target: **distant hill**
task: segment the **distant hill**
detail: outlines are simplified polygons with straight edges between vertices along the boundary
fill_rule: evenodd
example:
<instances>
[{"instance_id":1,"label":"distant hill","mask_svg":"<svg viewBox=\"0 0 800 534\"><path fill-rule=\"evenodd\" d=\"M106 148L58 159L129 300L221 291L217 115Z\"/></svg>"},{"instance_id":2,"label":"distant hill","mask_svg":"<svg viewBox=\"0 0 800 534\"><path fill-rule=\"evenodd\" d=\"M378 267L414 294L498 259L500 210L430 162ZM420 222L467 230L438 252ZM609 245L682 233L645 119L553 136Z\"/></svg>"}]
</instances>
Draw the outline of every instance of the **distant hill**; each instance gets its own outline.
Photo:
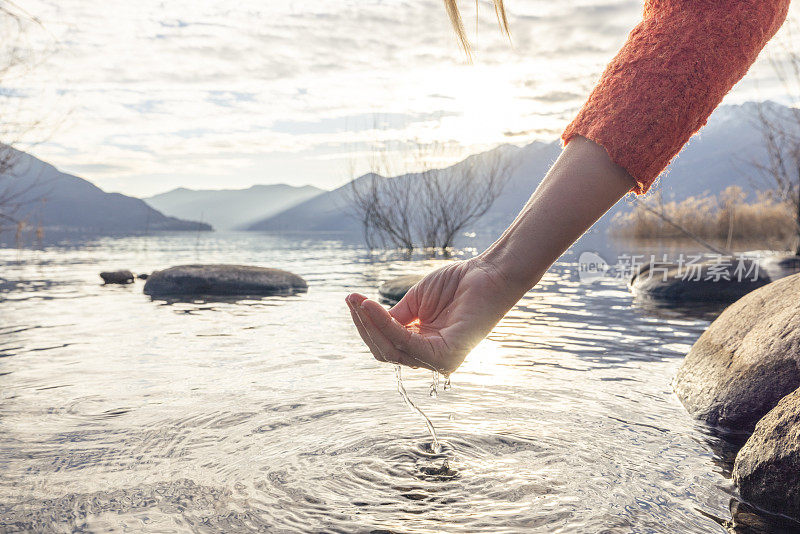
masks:
<instances>
[{"instance_id":1,"label":"distant hill","mask_svg":"<svg viewBox=\"0 0 800 534\"><path fill-rule=\"evenodd\" d=\"M248 225L244 229L254 231L290 231L313 232L344 232L349 233L360 232L360 223L347 212L348 186L344 186L331 191L324 192L296 205L272 215L267 216ZM368 180L370 176L365 174L357 180Z\"/></svg>"},{"instance_id":2,"label":"distant hill","mask_svg":"<svg viewBox=\"0 0 800 534\"><path fill-rule=\"evenodd\" d=\"M167 215L201 221L209 223L219 230L231 230L244 228L263 218L267 218L324 192L324 190L311 186L296 187L284 184L256 185L246 189L204 190L195 190L179 188L144 199L149 205Z\"/></svg>"},{"instance_id":3,"label":"distant hill","mask_svg":"<svg viewBox=\"0 0 800 534\"><path fill-rule=\"evenodd\" d=\"M82 178L61 172L53 166L23 152L15 151L12 172L0 177L0 199L5 199L3 210L17 219L26 221L29 226L61 231L76 231L106 234L154 231L207 231L212 229L210 225L166 216L139 199L116 193L108 193ZM8 229L8 224L3 224L3 230Z\"/></svg>"},{"instance_id":4,"label":"distant hill","mask_svg":"<svg viewBox=\"0 0 800 534\"><path fill-rule=\"evenodd\" d=\"M351 189L351 185L347 184L336 189L321 194L307 201L250 225L247 229L254 231L317 232L327 232L350 233L361 232L361 225L349 208ZM529 148L521 148L511 145L503 145L483 154L474 155L454 165L456 167L476 158L481 159L499 152L513 160L518 159L520 154ZM415 187L414 182L420 178L419 174L413 173L392 178L408 182L408 187ZM374 174L368 174L357 178L358 183L381 177ZM546 146L542 143L533 143L531 150Z\"/></svg>"},{"instance_id":5,"label":"distant hill","mask_svg":"<svg viewBox=\"0 0 800 534\"><path fill-rule=\"evenodd\" d=\"M661 191L665 198L679 200L709 192L718 192L730 185L738 185L751 196L764 187L752 163L765 161L766 155L761 134L755 122L757 106L754 102L741 105L722 106L713 114L705 128L691 140L668 169L654 190ZM496 234L512 221L562 150L559 140L548 143L535 142L523 147L503 146L507 156L513 160L515 169L502 193L490 210L471 230L486 234ZM358 221L348 215L347 204L348 185L336 189L318 196L250 226L250 230L287 231L316 231L359 232L360 228ZM604 233L613 215L621 210L630 209L630 205L623 200L593 228L591 233ZM790 110L778 104L767 103L773 113L789 116ZM413 185L414 175L407 175L406 179Z\"/></svg>"}]
</instances>

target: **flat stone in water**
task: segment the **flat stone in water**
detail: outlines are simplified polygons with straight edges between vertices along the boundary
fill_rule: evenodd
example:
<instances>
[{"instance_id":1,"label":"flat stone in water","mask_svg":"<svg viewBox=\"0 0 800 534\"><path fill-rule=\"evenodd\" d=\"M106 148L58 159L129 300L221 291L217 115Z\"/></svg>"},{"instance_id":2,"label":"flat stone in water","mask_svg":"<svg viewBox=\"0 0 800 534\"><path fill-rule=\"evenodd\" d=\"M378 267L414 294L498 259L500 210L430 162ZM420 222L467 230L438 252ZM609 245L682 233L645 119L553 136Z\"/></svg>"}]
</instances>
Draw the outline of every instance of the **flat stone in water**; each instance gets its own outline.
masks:
<instances>
[{"instance_id":1,"label":"flat stone in water","mask_svg":"<svg viewBox=\"0 0 800 534\"><path fill-rule=\"evenodd\" d=\"M298 275L283 270L252 266L220 264L203 265L203 264L172 266L169 268L151 273L144 287L144 293L153 296L187 296L204 295L227 296L268 295L299 292L307 290L307 282Z\"/></svg>"},{"instance_id":2,"label":"flat stone in water","mask_svg":"<svg viewBox=\"0 0 800 534\"><path fill-rule=\"evenodd\" d=\"M800 272L800 256L789 254L773 254L762 258L759 261L760 266L770 278L774 280L781 278Z\"/></svg>"},{"instance_id":3,"label":"flat stone in water","mask_svg":"<svg viewBox=\"0 0 800 534\"><path fill-rule=\"evenodd\" d=\"M420 274L411 274L397 277L386 281L379 287L378 292L383 300L393 303L399 302L410 289L426 275Z\"/></svg>"},{"instance_id":4,"label":"flat stone in water","mask_svg":"<svg viewBox=\"0 0 800 534\"><path fill-rule=\"evenodd\" d=\"M771 280L767 273L753 260L741 260L741 274L735 272L739 262L739 258L728 258L730 263L728 267L715 261L707 261L690 267L685 264L680 266L672 263L665 264L645 265L632 277L630 284L631 291L636 295L658 300L676 302L733 302L752 291L769 283ZM724 275L716 274L724 270Z\"/></svg>"}]
</instances>

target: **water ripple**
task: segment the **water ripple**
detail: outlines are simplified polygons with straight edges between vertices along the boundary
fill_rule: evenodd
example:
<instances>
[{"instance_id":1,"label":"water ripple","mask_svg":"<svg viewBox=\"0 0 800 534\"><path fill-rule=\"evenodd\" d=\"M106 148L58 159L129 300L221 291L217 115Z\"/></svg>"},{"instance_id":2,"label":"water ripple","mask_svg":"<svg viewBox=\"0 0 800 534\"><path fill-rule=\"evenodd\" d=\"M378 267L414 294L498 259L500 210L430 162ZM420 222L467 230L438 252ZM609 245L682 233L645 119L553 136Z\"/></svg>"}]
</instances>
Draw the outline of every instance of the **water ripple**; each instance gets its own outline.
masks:
<instances>
[{"instance_id":1,"label":"water ripple","mask_svg":"<svg viewBox=\"0 0 800 534\"><path fill-rule=\"evenodd\" d=\"M430 374L405 372L407 391L434 423L443 448L436 452L421 420L407 410L395 389L393 369L375 362L358 339L341 299L354 289L374 296L380 282L394 275L428 270L443 262L372 255L337 241L254 234L191 236L174 235L106 238L79 246L45 248L34 252L0 250L2 314L0 344L0 531L297 532L544 532L665 532L702 533L742 527L761 532L748 517L778 524L738 505L730 479L731 460L740 442L694 423L675 399L669 384L680 360L717 310L675 310L632 300L622 283L579 284L569 263L556 265L471 355L453 379L453 389L429 398ZM103 287L96 273L115 265L146 273L172 264L200 262L244 263L285 268L307 278L308 294L241 299L153 300L141 293L141 281L125 288Z\"/></svg>"}]
</instances>

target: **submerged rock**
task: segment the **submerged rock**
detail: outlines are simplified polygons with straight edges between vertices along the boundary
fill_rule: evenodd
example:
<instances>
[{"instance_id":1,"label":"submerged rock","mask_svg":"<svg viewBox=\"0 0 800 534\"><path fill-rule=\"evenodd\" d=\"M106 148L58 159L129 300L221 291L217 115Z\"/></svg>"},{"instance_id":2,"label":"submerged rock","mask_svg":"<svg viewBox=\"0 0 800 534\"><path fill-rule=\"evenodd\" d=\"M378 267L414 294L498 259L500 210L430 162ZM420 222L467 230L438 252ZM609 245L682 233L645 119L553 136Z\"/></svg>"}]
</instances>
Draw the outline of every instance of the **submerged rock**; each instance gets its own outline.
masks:
<instances>
[{"instance_id":1,"label":"submerged rock","mask_svg":"<svg viewBox=\"0 0 800 534\"><path fill-rule=\"evenodd\" d=\"M412 274L397 277L386 281L379 287L378 291L380 295L384 300L395 303L401 300L406 293L418 282L426 275L420 274Z\"/></svg>"},{"instance_id":2,"label":"submerged rock","mask_svg":"<svg viewBox=\"0 0 800 534\"><path fill-rule=\"evenodd\" d=\"M777 513L800 519L800 390L795 390L780 401L777 406L761 419L756 426L755 431L737 455L733 472L734 481L739 488L741 496L747 501L769 512Z\"/></svg>"},{"instance_id":3,"label":"submerged rock","mask_svg":"<svg viewBox=\"0 0 800 534\"><path fill-rule=\"evenodd\" d=\"M707 329L693 346L678 371L673 385L677 395L691 414L713 425L718 425L735 430L751 431L758 420L776 405L780 399L800 386L800 280L800 273L779 280L748 294L727 308Z\"/></svg>"},{"instance_id":4,"label":"submerged rock","mask_svg":"<svg viewBox=\"0 0 800 534\"><path fill-rule=\"evenodd\" d=\"M146 273L141 273L137 275L137 279L144 280L146 280L147 279L149 275Z\"/></svg>"},{"instance_id":5,"label":"submerged rock","mask_svg":"<svg viewBox=\"0 0 800 534\"><path fill-rule=\"evenodd\" d=\"M209 265L199 265L176 266L154 272L149 276L144 287L144 293L153 296L186 296L205 295L228 296L265 295L299 292L307 290L307 284L304 279L297 275L283 270L251 266L219 264Z\"/></svg>"},{"instance_id":6,"label":"submerged rock","mask_svg":"<svg viewBox=\"0 0 800 534\"><path fill-rule=\"evenodd\" d=\"M99 274L105 284L128 284L134 282L134 276L132 272L128 270L118 270L116 271L104 271Z\"/></svg>"},{"instance_id":7,"label":"submerged rock","mask_svg":"<svg viewBox=\"0 0 800 534\"><path fill-rule=\"evenodd\" d=\"M721 261L709 260L693 264L660 263L643 265L633 276L630 282L630 287L634 295L663 301L684 302L733 302L752 291L769 283L772 279L756 260L735 258L722 258Z\"/></svg>"},{"instance_id":8,"label":"submerged rock","mask_svg":"<svg viewBox=\"0 0 800 534\"><path fill-rule=\"evenodd\" d=\"M761 266L765 271L773 280L794 274L800 272L800 256L789 254L773 254L760 259Z\"/></svg>"},{"instance_id":9,"label":"submerged rock","mask_svg":"<svg viewBox=\"0 0 800 534\"><path fill-rule=\"evenodd\" d=\"M788 534L800 532L800 523L784 515L774 514L734 498L729 503L731 521L725 521L712 515L706 516L714 520L724 528L726 532L733 534Z\"/></svg>"}]
</instances>

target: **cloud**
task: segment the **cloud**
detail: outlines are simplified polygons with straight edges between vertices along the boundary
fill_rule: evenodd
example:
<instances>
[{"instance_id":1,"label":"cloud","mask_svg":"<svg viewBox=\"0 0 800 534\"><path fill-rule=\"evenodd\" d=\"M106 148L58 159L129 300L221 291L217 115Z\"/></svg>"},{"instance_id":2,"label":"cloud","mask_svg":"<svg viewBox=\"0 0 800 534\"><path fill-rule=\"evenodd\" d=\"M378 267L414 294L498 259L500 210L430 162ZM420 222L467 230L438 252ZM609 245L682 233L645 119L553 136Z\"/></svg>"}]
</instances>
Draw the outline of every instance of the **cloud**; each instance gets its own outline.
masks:
<instances>
[{"instance_id":1,"label":"cloud","mask_svg":"<svg viewBox=\"0 0 800 534\"><path fill-rule=\"evenodd\" d=\"M82 173L102 186L141 196L180 186L244 187L261 182L310 183L327 188L340 184L353 154L381 137L449 141L460 144L462 154L491 147L510 137L517 143L554 138L579 107L595 80L641 16L641 0L575 0L567 3L538 0L507 0L513 36L511 45L500 33L489 2L481 0L479 30L475 34L473 5L461 2L475 48L475 65L466 65L439 0L308 0L289 2L242 0L233 4L207 1L117 0L32 0L26 8L42 20L45 29L31 39L42 49L57 48L43 64L3 87L8 94L27 95L39 110L69 110L68 118L35 152L63 169ZM744 98L780 85L769 81L765 68L756 68L731 98ZM374 117L382 117L384 124L375 129Z\"/></svg>"}]
</instances>

